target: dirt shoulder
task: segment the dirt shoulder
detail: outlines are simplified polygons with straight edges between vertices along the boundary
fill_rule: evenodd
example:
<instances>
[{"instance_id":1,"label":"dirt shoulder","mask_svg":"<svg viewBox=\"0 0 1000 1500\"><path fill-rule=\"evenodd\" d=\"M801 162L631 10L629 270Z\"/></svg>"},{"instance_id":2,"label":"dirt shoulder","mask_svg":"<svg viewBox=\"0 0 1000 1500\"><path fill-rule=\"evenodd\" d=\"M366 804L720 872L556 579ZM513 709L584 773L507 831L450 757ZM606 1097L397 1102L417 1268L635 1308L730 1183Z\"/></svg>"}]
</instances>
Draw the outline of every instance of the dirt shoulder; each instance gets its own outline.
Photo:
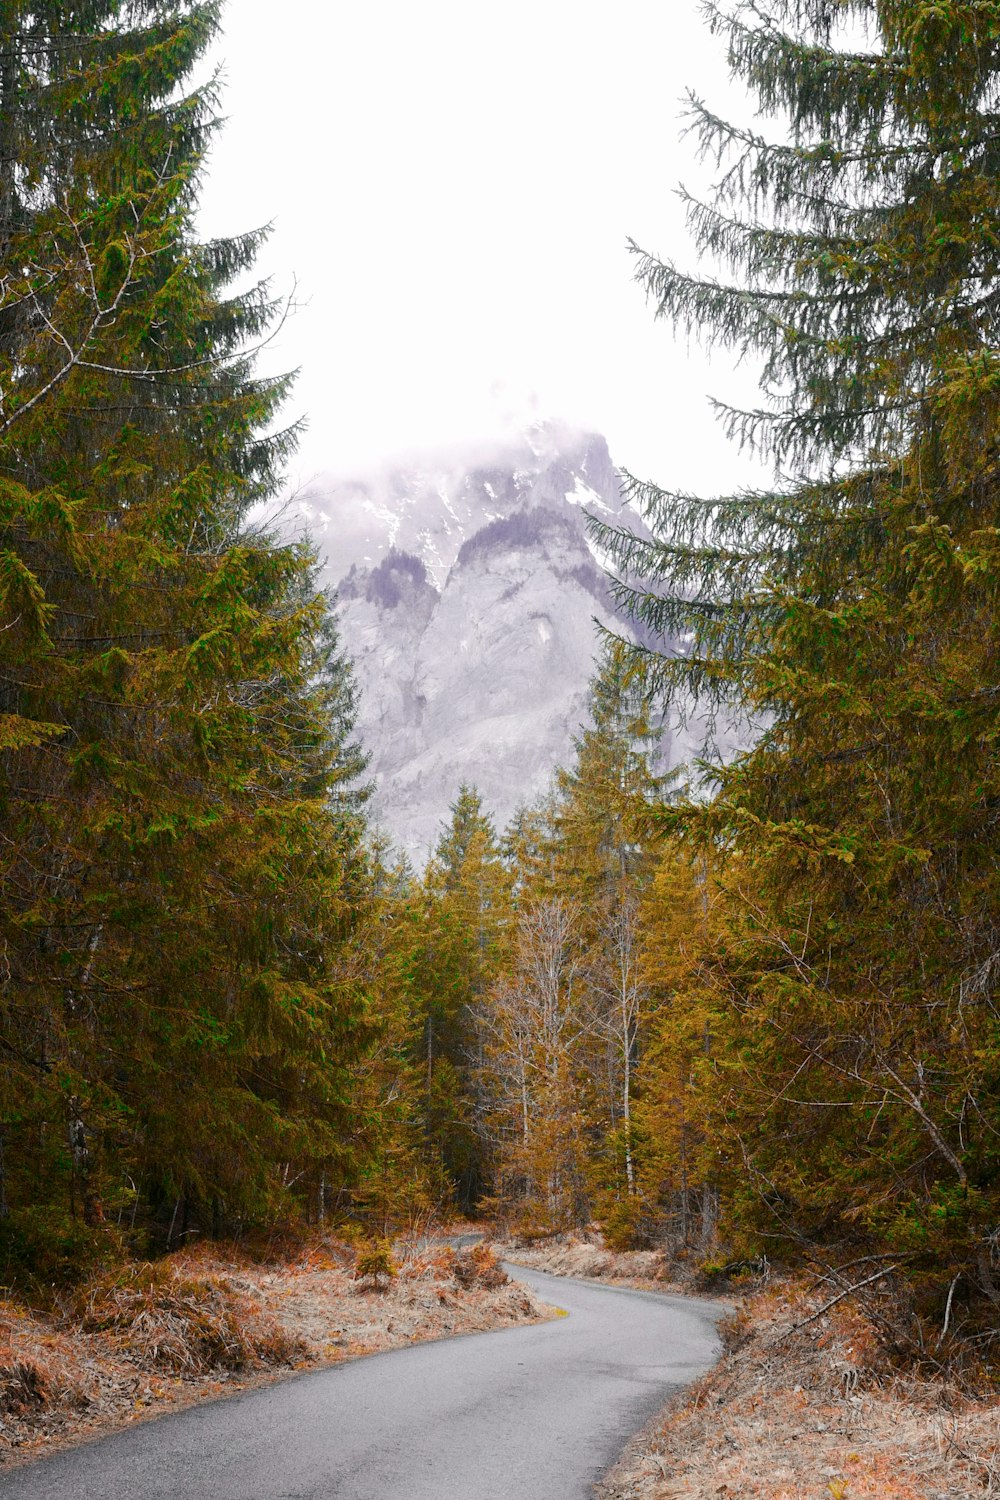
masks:
<instances>
[{"instance_id":1,"label":"dirt shoulder","mask_svg":"<svg viewBox=\"0 0 1000 1500\"><path fill-rule=\"evenodd\" d=\"M726 1350L715 1369L677 1397L631 1445L600 1491L601 1500L901 1500L970 1500L1000 1493L1000 1396L986 1392L972 1393L943 1377L920 1378L893 1366L872 1324L846 1301L823 1311L830 1292L788 1279L740 1298L721 1327ZM541 1242L493 1241L501 1257L543 1270L672 1293L698 1291L694 1278L658 1252L612 1252L596 1240L564 1236Z\"/></svg>"},{"instance_id":2,"label":"dirt shoulder","mask_svg":"<svg viewBox=\"0 0 1000 1500\"><path fill-rule=\"evenodd\" d=\"M511 1282L486 1250L421 1249L402 1256L397 1277L379 1285L354 1280L355 1255L346 1247L331 1243L277 1264L257 1265L244 1258L210 1249L176 1255L154 1265L131 1267L90 1283L43 1314L8 1300L0 1300L0 1470L79 1441L102 1436L144 1418L264 1384L288 1374L426 1340L540 1321L550 1315L525 1286Z\"/></svg>"}]
</instances>

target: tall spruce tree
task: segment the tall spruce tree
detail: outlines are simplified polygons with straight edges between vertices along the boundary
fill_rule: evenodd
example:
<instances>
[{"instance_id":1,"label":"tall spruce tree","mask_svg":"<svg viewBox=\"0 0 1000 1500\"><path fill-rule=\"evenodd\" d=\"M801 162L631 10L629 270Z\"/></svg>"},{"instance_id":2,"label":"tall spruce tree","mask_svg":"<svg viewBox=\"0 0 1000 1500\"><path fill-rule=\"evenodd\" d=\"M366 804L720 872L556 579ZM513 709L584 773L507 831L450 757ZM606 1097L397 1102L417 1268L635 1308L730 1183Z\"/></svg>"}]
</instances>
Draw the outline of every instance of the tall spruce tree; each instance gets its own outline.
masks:
<instances>
[{"instance_id":1,"label":"tall spruce tree","mask_svg":"<svg viewBox=\"0 0 1000 1500\"><path fill-rule=\"evenodd\" d=\"M587 1095L592 1199L607 1234L624 1244L635 1236L645 1215L639 1199L633 1105L648 992L641 966L640 896L652 872L655 816L670 780L658 767L660 734L640 672L630 669L622 650L608 643L591 686L590 722L576 738L574 764L556 774L558 798L553 817L553 880L560 894L576 903L580 910L578 937L586 953L583 988L587 996Z\"/></svg>"},{"instance_id":2,"label":"tall spruce tree","mask_svg":"<svg viewBox=\"0 0 1000 1500\"><path fill-rule=\"evenodd\" d=\"M650 814L664 795L669 778L659 765L662 727L657 724L641 672L629 669L624 653L618 645L607 645L590 688L590 721L574 739L574 764L557 772L555 781L559 799L553 813L553 831L557 846L556 864L574 897L588 905L613 902L623 889L642 877L652 825Z\"/></svg>"},{"instance_id":3,"label":"tall spruce tree","mask_svg":"<svg viewBox=\"0 0 1000 1500\"><path fill-rule=\"evenodd\" d=\"M372 1040L357 1059L352 1072L353 1136L360 1145L361 1170L348 1198L354 1211L386 1233L401 1222L409 1227L454 1191L442 1158L443 1141L427 1128L428 1107L425 1055L425 991L433 981L424 968L428 915L425 894L405 857L396 856L387 841L377 834L369 843L364 884L355 902L356 919L348 950L354 976L367 997ZM329 1188L343 1186L323 1175L318 1182L318 1217L324 1217L334 1202Z\"/></svg>"},{"instance_id":4,"label":"tall spruce tree","mask_svg":"<svg viewBox=\"0 0 1000 1500\"><path fill-rule=\"evenodd\" d=\"M1000 1304L997 965L1000 901L998 857L998 397L997 280L1000 245L1000 5L952 0L757 0L705 11L765 114L787 119L786 139L771 142L691 101L696 130L723 172L711 201L687 200L697 248L731 267L732 280L693 276L638 250L637 270L661 316L762 361L762 409L721 412L728 430L791 474L771 491L704 500L629 480L654 529L653 540L606 532L620 568L619 596L648 627L690 640L684 655L651 661L661 687L692 692L703 705L734 697L762 712L768 725L756 749L719 773L716 799L679 815L682 827L730 855L725 924L700 969L715 974L717 1131L728 1190L729 1231L847 1260L867 1253L909 1273L923 1313L953 1328L958 1307Z\"/></svg>"},{"instance_id":5,"label":"tall spruce tree","mask_svg":"<svg viewBox=\"0 0 1000 1500\"><path fill-rule=\"evenodd\" d=\"M356 821L330 804L360 765L350 737L351 685L306 547L280 544L252 520L254 508L275 493L294 433L272 430L288 382L255 377L251 352L278 312L266 286L227 297L226 284L252 267L261 234L203 245L192 228L200 171L215 122L212 86L183 91L216 31L218 4L163 0L13 3L0 6L0 815L0 1109L12 1243L33 1244L74 1214L178 1234L248 1217L289 1199L285 1184L322 1170L338 1182L351 1172L349 1063L366 1038L362 1002L337 960L350 920Z\"/></svg>"},{"instance_id":6,"label":"tall spruce tree","mask_svg":"<svg viewBox=\"0 0 1000 1500\"><path fill-rule=\"evenodd\" d=\"M479 1088L480 1047L474 1020L475 1009L503 963L512 938L511 881L492 821L475 789L463 783L450 809L451 819L443 829L424 878L425 922L413 996L415 1006L423 1019L423 1051L426 1074L426 1114L428 1138L441 1159L463 1210L472 1209L482 1189L483 1168L476 1128Z\"/></svg>"},{"instance_id":7,"label":"tall spruce tree","mask_svg":"<svg viewBox=\"0 0 1000 1500\"><path fill-rule=\"evenodd\" d=\"M717 1223L717 1064L713 1053L725 1000L714 983L703 979L702 965L711 941L720 905L706 860L693 857L680 841L671 838L660 848L654 871L644 889L639 918L641 940L640 981L645 993L646 1020L637 1075L637 1100L634 1114L637 1143L637 1173L644 1221L673 1248L713 1248Z\"/></svg>"}]
</instances>

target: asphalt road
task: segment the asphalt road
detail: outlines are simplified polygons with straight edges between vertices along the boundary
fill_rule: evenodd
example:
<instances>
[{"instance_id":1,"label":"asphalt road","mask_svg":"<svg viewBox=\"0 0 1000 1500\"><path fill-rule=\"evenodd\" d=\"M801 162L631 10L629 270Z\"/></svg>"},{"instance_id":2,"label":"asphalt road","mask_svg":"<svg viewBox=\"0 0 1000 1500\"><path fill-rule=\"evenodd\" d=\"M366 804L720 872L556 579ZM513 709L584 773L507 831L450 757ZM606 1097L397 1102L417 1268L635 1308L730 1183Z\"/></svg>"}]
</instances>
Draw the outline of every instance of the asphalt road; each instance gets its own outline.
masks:
<instances>
[{"instance_id":1,"label":"asphalt road","mask_svg":"<svg viewBox=\"0 0 1000 1500\"><path fill-rule=\"evenodd\" d=\"M294 1500L584 1500L632 1435L652 1416L673 1389L699 1376L716 1358L715 1305L611 1288L511 1267L515 1275L570 1315L554 1322L414 1346L296 1377L252 1393L188 1409L0 1476L0 1500Z\"/></svg>"}]
</instances>

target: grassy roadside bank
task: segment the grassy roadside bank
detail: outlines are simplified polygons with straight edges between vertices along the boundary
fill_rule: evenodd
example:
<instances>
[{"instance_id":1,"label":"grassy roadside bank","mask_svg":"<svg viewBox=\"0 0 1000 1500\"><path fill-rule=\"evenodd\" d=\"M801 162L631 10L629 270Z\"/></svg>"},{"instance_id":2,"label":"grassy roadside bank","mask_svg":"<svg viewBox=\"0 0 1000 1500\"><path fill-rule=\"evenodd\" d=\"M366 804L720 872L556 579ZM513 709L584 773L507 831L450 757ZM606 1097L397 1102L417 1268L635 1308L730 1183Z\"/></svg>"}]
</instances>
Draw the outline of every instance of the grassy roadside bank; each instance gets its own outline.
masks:
<instances>
[{"instance_id":1,"label":"grassy roadside bank","mask_svg":"<svg viewBox=\"0 0 1000 1500\"><path fill-rule=\"evenodd\" d=\"M732 1314L721 1325L725 1351L716 1368L679 1396L634 1440L600 1491L600 1500L884 1500L975 1500L1000 1494L1000 1392L984 1370L975 1378L909 1369L887 1345L875 1321L845 1299L831 1304L831 1290L797 1277L737 1291ZM560 1236L547 1241L492 1241L498 1255L559 1275L577 1275L650 1290L718 1295L659 1252L613 1252L595 1238Z\"/></svg>"},{"instance_id":2,"label":"grassy roadside bank","mask_svg":"<svg viewBox=\"0 0 1000 1500\"><path fill-rule=\"evenodd\" d=\"M454 1250L444 1245L402 1247L397 1251L398 1275L390 1278L356 1280L358 1256L348 1245L329 1240L260 1262L224 1246L202 1246L152 1264L127 1266L54 1296L44 1311L10 1299L0 1300L0 1471L72 1443L103 1436L139 1420L270 1382L288 1374L430 1339L539 1321L548 1314L525 1287L510 1282L489 1251L479 1248Z\"/></svg>"}]
</instances>

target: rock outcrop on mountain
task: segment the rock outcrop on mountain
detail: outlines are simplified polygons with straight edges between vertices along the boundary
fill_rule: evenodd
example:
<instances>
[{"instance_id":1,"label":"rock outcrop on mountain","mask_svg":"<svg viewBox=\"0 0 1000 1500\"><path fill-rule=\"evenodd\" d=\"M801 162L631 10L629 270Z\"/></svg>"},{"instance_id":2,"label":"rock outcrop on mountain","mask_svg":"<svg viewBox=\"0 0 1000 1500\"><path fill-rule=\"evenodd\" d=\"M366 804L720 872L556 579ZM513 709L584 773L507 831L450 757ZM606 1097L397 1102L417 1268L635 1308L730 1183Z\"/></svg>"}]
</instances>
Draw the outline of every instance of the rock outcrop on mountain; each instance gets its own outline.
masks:
<instances>
[{"instance_id":1,"label":"rock outcrop on mountain","mask_svg":"<svg viewBox=\"0 0 1000 1500\"><path fill-rule=\"evenodd\" d=\"M434 844L460 782L474 783L501 827L520 805L544 793L555 767L571 758L573 737L585 720L588 688L598 651L598 625L628 633L609 594L599 550L587 533L587 513L642 529L641 519L622 504L616 473L603 437L545 426L509 448L475 461L462 457L314 488L301 510L327 559L328 577L338 588L344 645L354 658L361 692L360 734L372 752L376 817L390 837L420 863Z\"/></svg>"}]
</instances>

